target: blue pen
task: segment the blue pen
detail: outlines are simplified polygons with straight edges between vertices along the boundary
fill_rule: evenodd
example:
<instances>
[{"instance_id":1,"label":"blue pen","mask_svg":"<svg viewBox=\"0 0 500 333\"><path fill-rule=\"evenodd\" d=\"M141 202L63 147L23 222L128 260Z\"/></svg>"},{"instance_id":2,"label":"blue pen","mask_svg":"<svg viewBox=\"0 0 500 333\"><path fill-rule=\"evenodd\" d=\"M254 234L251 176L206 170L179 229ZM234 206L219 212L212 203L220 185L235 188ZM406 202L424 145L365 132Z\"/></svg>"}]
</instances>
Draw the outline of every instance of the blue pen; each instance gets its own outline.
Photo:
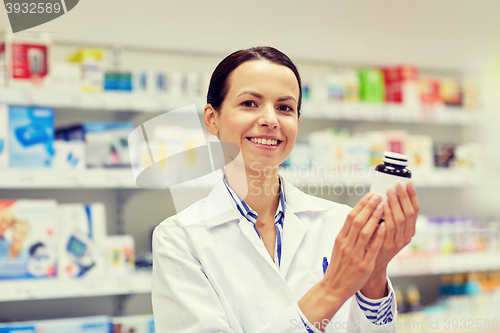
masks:
<instances>
[{"instance_id":1,"label":"blue pen","mask_svg":"<svg viewBox=\"0 0 500 333\"><path fill-rule=\"evenodd\" d=\"M328 262L327 257L324 257L323 260L322 264L323 268L323 271L325 275L328 266Z\"/></svg>"}]
</instances>

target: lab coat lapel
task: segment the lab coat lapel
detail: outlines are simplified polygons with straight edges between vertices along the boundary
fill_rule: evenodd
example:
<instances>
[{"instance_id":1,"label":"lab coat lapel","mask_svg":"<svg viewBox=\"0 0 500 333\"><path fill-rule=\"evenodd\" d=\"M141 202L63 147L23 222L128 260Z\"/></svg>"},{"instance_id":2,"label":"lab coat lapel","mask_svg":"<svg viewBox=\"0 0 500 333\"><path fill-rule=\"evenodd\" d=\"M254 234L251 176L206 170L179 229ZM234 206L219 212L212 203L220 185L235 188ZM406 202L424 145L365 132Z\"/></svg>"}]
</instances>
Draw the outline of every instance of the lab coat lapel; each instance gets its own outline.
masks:
<instances>
[{"instance_id":1,"label":"lab coat lapel","mask_svg":"<svg viewBox=\"0 0 500 333\"><path fill-rule=\"evenodd\" d=\"M282 255L280 268L282 276L286 279L286 275L289 269L294 256L298 249L300 244L306 233L307 229L297 216L293 212L292 208L287 204L285 204L285 218L283 224L283 234Z\"/></svg>"},{"instance_id":2,"label":"lab coat lapel","mask_svg":"<svg viewBox=\"0 0 500 333\"><path fill-rule=\"evenodd\" d=\"M281 277L281 273L279 272L278 268L267 251L265 247L264 242L260 239L255 230L252 223L245 219L246 218L241 217L240 219L239 226L242 232L248 240L253 246L256 251L263 259L266 263L270 265L273 270Z\"/></svg>"},{"instance_id":3,"label":"lab coat lapel","mask_svg":"<svg viewBox=\"0 0 500 333\"><path fill-rule=\"evenodd\" d=\"M291 184L288 181L284 180L284 190L286 198L285 207L285 218L283 224L283 237L281 267L281 273L284 278L286 277L294 257L307 231L307 227L299 218L296 214L299 214L303 212L320 211L326 210L324 206L319 205L313 200L311 196L307 195Z\"/></svg>"},{"instance_id":4,"label":"lab coat lapel","mask_svg":"<svg viewBox=\"0 0 500 333\"><path fill-rule=\"evenodd\" d=\"M215 227L234 220L239 220L238 224L240 229L257 253L255 254L262 257L265 263L271 266L271 269L281 277L281 275L276 265L267 251L263 242L258 236L254 228L252 223L245 219L238 211L234 202L231 198L224 184L221 179L207 197L206 214L207 228Z\"/></svg>"}]
</instances>

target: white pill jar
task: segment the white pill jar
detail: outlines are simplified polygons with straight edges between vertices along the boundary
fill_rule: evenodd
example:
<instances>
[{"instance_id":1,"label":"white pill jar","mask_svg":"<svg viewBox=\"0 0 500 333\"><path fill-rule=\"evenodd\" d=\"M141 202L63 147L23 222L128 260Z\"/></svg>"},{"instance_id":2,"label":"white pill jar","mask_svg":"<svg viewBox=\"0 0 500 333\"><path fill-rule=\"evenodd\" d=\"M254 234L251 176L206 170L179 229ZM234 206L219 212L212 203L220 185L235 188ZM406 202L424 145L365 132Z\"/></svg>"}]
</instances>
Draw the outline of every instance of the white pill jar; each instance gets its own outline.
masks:
<instances>
[{"instance_id":1,"label":"white pill jar","mask_svg":"<svg viewBox=\"0 0 500 333\"><path fill-rule=\"evenodd\" d=\"M384 152L383 164L376 165L375 172L370 190L370 192L380 195L383 201L387 200L386 191L390 188L395 188L396 184L399 182L406 187L406 185L411 179L411 171L407 169L408 161L408 156L402 154L390 152Z\"/></svg>"}]
</instances>

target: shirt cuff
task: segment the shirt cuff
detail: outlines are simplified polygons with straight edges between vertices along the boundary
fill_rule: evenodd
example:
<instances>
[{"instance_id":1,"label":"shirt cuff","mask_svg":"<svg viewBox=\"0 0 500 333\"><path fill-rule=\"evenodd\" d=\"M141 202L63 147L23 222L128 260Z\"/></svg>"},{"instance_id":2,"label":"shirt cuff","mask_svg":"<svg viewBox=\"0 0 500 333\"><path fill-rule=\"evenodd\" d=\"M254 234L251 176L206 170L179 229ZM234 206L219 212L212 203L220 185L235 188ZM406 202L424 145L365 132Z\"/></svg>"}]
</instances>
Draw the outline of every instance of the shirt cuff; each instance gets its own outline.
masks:
<instances>
[{"instance_id":1,"label":"shirt cuff","mask_svg":"<svg viewBox=\"0 0 500 333\"><path fill-rule=\"evenodd\" d=\"M299 306L298 309L299 315L308 333L323 333L321 330L308 321L308 320L301 310ZM322 323L317 323L315 324L319 326Z\"/></svg>"},{"instance_id":2,"label":"shirt cuff","mask_svg":"<svg viewBox=\"0 0 500 333\"><path fill-rule=\"evenodd\" d=\"M374 324L379 325L386 324L392 322L394 315L394 309L395 307L393 303L395 303L394 296L394 292L391 284L387 278L387 283L388 295L382 298L376 299L371 299L363 295L360 291L356 292L355 297L356 301L358 305L365 315L368 320Z\"/></svg>"}]
</instances>

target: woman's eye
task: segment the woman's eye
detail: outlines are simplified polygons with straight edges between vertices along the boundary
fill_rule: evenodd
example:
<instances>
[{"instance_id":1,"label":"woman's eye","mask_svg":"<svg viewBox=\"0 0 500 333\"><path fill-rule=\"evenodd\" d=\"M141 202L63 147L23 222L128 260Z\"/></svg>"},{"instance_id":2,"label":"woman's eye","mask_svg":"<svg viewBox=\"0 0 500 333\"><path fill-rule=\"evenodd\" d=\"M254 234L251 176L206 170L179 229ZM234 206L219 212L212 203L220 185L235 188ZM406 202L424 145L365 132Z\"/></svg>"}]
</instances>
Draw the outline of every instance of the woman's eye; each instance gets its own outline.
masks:
<instances>
[{"instance_id":1,"label":"woman's eye","mask_svg":"<svg viewBox=\"0 0 500 333\"><path fill-rule=\"evenodd\" d=\"M244 101L242 104L242 106L247 107L252 107L256 106L256 103L252 101Z\"/></svg>"},{"instance_id":2,"label":"woman's eye","mask_svg":"<svg viewBox=\"0 0 500 333\"><path fill-rule=\"evenodd\" d=\"M281 105L277 108L281 111L289 112L293 112L294 110L293 108L287 105Z\"/></svg>"}]
</instances>

